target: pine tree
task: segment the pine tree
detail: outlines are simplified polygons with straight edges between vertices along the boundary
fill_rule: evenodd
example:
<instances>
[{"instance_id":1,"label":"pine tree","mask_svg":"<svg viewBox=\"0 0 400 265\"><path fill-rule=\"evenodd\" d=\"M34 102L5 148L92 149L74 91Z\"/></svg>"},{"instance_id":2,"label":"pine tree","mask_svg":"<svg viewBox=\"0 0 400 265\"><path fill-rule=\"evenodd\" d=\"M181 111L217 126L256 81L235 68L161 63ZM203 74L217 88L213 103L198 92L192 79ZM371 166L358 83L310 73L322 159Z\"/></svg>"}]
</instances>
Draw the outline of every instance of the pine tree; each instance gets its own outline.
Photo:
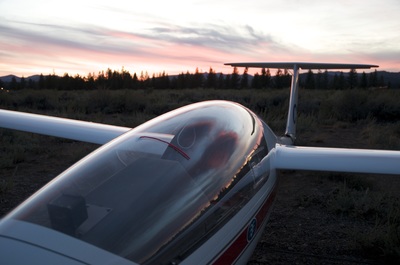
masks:
<instances>
[{"instance_id":1,"label":"pine tree","mask_svg":"<svg viewBox=\"0 0 400 265\"><path fill-rule=\"evenodd\" d=\"M328 89L329 87L329 77L328 72L326 69L323 74L322 79L321 89Z\"/></svg>"},{"instance_id":2,"label":"pine tree","mask_svg":"<svg viewBox=\"0 0 400 265\"><path fill-rule=\"evenodd\" d=\"M349 72L348 77L348 82L350 89L356 88L358 84L358 80L357 71L355 69L351 69Z\"/></svg>"},{"instance_id":3,"label":"pine tree","mask_svg":"<svg viewBox=\"0 0 400 265\"><path fill-rule=\"evenodd\" d=\"M95 83L95 74L93 73L89 73L87 77L85 78L86 84L86 88L91 90L96 88Z\"/></svg>"},{"instance_id":4,"label":"pine tree","mask_svg":"<svg viewBox=\"0 0 400 265\"><path fill-rule=\"evenodd\" d=\"M228 89L232 88L232 82L231 78L232 80L231 74L227 74L225 77L224 81L224 85L223 88Z\"/></svg>"},{"instance_id":5,"label":"pine tree","mask_svg":"<svg viewBox=\"0 0 400 265\"><path fill-rule=\"evenodd\" d=\"M378 76L376 68L375 71L370 73L369 76L369 86L372 87L378 87Z\"/></svg>"},{"instance_id":6,"label":"pine tree","mask_svg":"<svg viewBox=\"0 0 400 265\"><path fill-rule=\"evenodd\" d=\"M260 89L262 86L261 82L261 78L259 74L257 73L259 72L256 72L252 80L251 87L256 89Z\"/></svg>"},{"instance_id":7,"label":"pine tree","mask_svg":"<svg viewBox=\"0 0 400 265\"><path fill-rule=\"evenodd\" d=\"M243 88L248 88L248 70L247 66L244 70L244 71L241 78L240 84L240 88L245 89Z\"/></svg>"},{"instance_id":8,"label":"pine tree","mask_svg":"<svg viewBox=\"0 0 400 265\"><path fill-rule=\"evenodd\" d=\"M380 86L378 87L385 87L386 86L385 81L383 75L380 75L379 81L378 85Z\"/></svg>"},{"instance_id":9,"label":"pine tree","mask_svg":"<svg viewBox=\"0 0 400 265\"><path fill-rule=\"evenodd\" d=\"M278 69L275 76L275 87L278 88L278 89L283 87L283 77L282 70L280 69Z\"/></svg>"},{"instance_id":10,"label":"pine tree","mask_svg":"<svg viewBox=\"0 0 400 265\"><path fill-rule=\"evenodd\" d=\"M215 71L210 67L207 77L206 86L208 88L216 88L217 86L217 79Z\"/></svg>"},{"instance_id":11,"label":"pine tree","mask_svg":"<svg viewBox=\"0 0 400 265\"><path fill-rule=\"evenodd\" d=\"M315 89L315 80L313 71L310 69L307 73L305 83L305 88L308 89Z\"/></svg>"},{"instance_id":12,"label":"pine tree","mask_svg":"<svg viewBox=\"0 0 400 265\"><path fill-rule=\"evenodd\" d=\"M270 88L271 86L271 81L272 79L270 69L267 69L265 73L264 82L265 89L266 88Z\"/></svg>"},{"instance_id":13,"label":"pine tree","mask_svg":"<svg viewBox=\"0 0 400 265\"><path fill-rule=\"evenodd\" d=\"M177 87L178 89L182 89L187 88L187 82L185 74L183 72L179 74L177 80Z\"/></svg>"},{"instance_id":14,"label":"pine tree","mask_svg":"<svg viewBox=\"0 0 400 265\"><path fill-rule=\"evenodd\" d=\"M31 78L29 78L28 81L28 88L31 89L35 89L36 87L36 82ZM0 86L1 88L1 83Z\"/></svg>"},{"instance_id":15,"label":"pine tree","mask_svg":"<svg viewBox=\"0 0 400 265\"><path fill-rule=\"evenodd\" d=\"M45 80L43 74L41 73L39 77L39 81L38 88L40 89L44 89L45 87Z\"/></svg>"},{"instance_id":16,"label":"pine tree","mask_svg":"<svg viewBox=\"0 0 400 265\"><path fill-rule=\"evenodd\" d=\"M239 87L239 83L240 79L239 74L237 67L234 67L233 70L232 74L230 78L230 88L237 89Z\"/></svg>"},{"instance_id":17,"label":"pine tree","mask_svg":"<svg viewBox=\"0 0 400 265\"><path fill-rule=\"evenodd\" d=\"M290 87L291 85L291 76L288 70L286 69L285 68L283 73L282 80L282 87Z\"/></svg>"},{"instance_id":18,"label":"pine tree","mask_svg":"<svg viewBox=\"0 0 400 265\"><path fill-rule=\"evenodd\" d=\"M322 85L322 72L319 68L315 77L315 88L320 89L321 89Z\"/></svg>"},{"instance_id":19,"label":"pine tree","mask_svg":"<svg viewBox=\"0 0 400 265\"><path fill-rule=\"evenodd\" d=\"M27 86L26 81L26 80L24 76L22 76L20 80L20 89L22 89L26 88L26 84Z\"/></svg>"},{"instance_id":20,"label":"pine tree","mask_svg":"<svg viewBox=\"0 0 400 265\"><path fill-rule=\"evenodd\" d=\"M360 86L361 88L366 89L368 86L367 76L365 72L363 70L362 76L361 74Z\"/></svg>"},{"instance_id":21,"label":"pine tree","mask_svg":"<svg viewBox=\"0 0 400 265\"><path fill-rule=\"evenodd\" d=\"M219 89L223 89L224 87L224 81L225 79L223 74L221 72L218 76L217 88Z\"/></svg>"},{"instance_id":22,"label":"pine tree","mask_svg":"<svg viewBox=\"0 0 400 265\"><path fill-rule=\"evenodd\" d=\"M10 90L17 90L19 87L18 83L15 76L13 76L10 83Z\"/></svg>"},{"instance_id":23,"label":"pine tree","mask_svg":"<svg viewBox=\"0 0 400 265\"><path fill-rule=\"evenodd\" d=\"M344 75L345 74L341 71L340 71L338 79L338 89L341 89L342 90L346 88L346 83Z\"/></svg>"},{"instance_id":24,"label":"pine tree","mask_svg":"<svg viewBox=\"0 0 400 265\"><path fill-rule=\"evenodd\" d=\"M193 77L193 81L192 88L199 88L203 86L203 74L199 72L198 66L195 71L195 73Z\"/></svg>"},{"instance_id":25,"label":"pine tree","mask_svg":"<svg viewBox=\"0 0 400 265\"><path fill-rule=\"evenodd\" d=\"M260 80L261 86L262 88L266 88L270 85L269 84L267 81L267 72L265 68L262 68L261 73Z\"/></svg>"}]
</instances>

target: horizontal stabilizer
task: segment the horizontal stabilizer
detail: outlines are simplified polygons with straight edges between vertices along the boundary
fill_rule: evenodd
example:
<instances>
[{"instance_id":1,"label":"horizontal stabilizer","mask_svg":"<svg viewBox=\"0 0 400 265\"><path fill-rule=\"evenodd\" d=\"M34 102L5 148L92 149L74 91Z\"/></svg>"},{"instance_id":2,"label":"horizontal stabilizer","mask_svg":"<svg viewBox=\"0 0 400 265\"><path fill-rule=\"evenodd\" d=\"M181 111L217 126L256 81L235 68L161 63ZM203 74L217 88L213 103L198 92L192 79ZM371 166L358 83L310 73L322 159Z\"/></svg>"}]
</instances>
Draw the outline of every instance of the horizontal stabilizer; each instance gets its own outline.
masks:
<instances>
[{"instance_id":1,"label":"horizontal stabilizer","mask_svg":"<svg viewBox=\"0 0 400 265\"><path fill-rule=\"evenodd\" d=\"M297 62L244 62L242 63L225 63L225 65L229 65L235 67L261 68L269 68L292 69L296 67L303 69L369 69L374 67L378 67L377 65L361 64L355 64L333 63L319 63Z\"/></svg>"},{"instance_id":2,"label":"horizontal stabilizer","mask_svg":"<svg viewBox=\"0 0 400 265\"><path fill-rule=\"evenodd\" d=\"M275 151L275 167L278 169L305 170L325 171L348 172L366 173L387 174L393 174L400 175L400 151L373 150L361 149L328 148L310 147L297 147L293 146L277 145Z\"/></svg>"},{"instance_id":3,"label":"horizontal stabilizer","mask_svg":"<svg viewBox=\"0 0 400 265\"><path fill-rule=\"evenodd\" d=\"M104 144L126 132L132 128L108 125L84 121L80 121L62 118L20 112L5 110L0 110L0 128L12 129L29 132L75 140L99 144Z\"/></svg>"}]
</instances>

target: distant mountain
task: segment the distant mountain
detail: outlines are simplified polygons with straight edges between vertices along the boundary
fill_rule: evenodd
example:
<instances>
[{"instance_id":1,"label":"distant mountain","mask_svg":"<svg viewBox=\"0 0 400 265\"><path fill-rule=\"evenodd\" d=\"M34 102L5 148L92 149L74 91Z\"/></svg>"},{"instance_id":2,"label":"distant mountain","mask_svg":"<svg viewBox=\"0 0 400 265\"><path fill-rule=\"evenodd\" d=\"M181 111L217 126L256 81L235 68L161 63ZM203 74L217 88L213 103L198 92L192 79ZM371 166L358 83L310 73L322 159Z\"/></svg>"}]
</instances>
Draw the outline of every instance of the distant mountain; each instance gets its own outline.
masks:
<instances>
[{"instance_id":1,"label":"distant mountain","mask_svg":"<svg viewBox=\"0 0 400 265\"><path fill-rule=\"evenodd\" d=\"M0 80L5 83L7 83L11 82L13 77L15 78L17 82L20 82L21 79L22 78L14 75L6 75L8 76L4 76L0 77ZM31 80L37 82L39 80L40 76L41 75L31 75L33 76L25 77L25 79L26 81Z\"/></svg>"},{"instance_id":2,"label":"distant mountain","mask_svg":"<svg viewBox=\"0 0 400 265\"><path fill-rule=\"evenodd\" d=\"M18 83L20 80L20 78L14 75L6 75L8 76L4 76L0 77L0 80L6 83L8 82L12 82L11 81L13 77L17 79L16 80Z\"/></svg>"},{"instance_id":3,"label":"distant mountain","mask_svg":"<svg viewBox=\"0 0 400 265\"><path fill-rule=\"evenodd\" d=\"M383 71L378 71L378 76L382 75L386 83L390 82L391 87L394 88L400 88L400 72L396 73Z\"/></svg>"},{"instance_id":4,"label":"distant mountain","mask_svg":"<svg viewBox=\"0 0 400 265\"><path fill-rule=\"evenodd\" d=\"M400 72L395 73L393 72L381 71L377 71L377 75L380 80L382 76L385 83L385 85L390 85L391 88L400 88ZM331 80L336 73L338 75L342 72L338 71L330 71L328 72L329 80ZM302 82L306 80L307 73L305 72L300 74L300 81ZM358 71L357 75L359 80L361 79L362 74L363 73ZM349 72L347 71L343 71L343 75L347 78ZM316 77L317 71L313 71L314 75L314 77ZM369 77L368 75L371 73L367 73L367 79Z\"/></svg>"}]
</instances>

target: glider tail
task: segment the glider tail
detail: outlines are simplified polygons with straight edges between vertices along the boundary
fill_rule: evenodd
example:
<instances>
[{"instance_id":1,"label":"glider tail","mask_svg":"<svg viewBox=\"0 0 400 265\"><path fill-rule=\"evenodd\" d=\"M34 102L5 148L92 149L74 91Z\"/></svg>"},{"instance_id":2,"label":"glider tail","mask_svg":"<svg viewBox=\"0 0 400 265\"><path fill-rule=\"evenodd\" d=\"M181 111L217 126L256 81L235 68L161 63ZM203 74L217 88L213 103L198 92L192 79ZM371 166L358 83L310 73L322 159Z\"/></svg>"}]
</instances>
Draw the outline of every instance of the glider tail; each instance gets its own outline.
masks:
<instances>
[{"instance_id":1,"label":"glider tail","mask_svg":"<svg viewBox=\"0 0 400 265\"><path fill-rule=\"evenodd\" d=\"M299 81L299 75L300 69L308 70L329 69L369 69L373 67L378 67L377 65L361 64L354 64L332 63L317 63L295 62L254 62L250 63L227 63L224 65L229 65L235 67L271 68L286 69L293 69L292 82L291 81L290 97L288 113L285 134L282 138L282 142L290 145L293 144L296 138L297 106L298 97Z\"/></svg>"}]
</instances>

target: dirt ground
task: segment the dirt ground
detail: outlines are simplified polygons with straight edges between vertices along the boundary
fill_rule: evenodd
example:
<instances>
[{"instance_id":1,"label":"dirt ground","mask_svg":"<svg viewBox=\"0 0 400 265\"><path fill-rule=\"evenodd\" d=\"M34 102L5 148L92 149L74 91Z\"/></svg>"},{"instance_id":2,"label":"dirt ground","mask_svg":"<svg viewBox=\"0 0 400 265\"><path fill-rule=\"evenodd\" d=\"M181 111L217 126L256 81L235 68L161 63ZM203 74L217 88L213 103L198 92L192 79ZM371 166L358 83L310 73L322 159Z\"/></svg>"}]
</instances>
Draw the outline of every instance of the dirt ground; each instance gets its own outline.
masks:
<instances>
[{"instance_id":1,"label":"dirt ground","mask_svg":"<svg viewBox=\"0 0 400 265\"><path fill-rule=\"evenodd\" d=\"M328 173L316 173L292 171L280 172L280 181L277 196L272 214L262 237L248 265L267 264L386 264L384 260L368 258L368 253L362 252L353 237L371 228L371 224L359 219L347 216L340 216L329 211L326 206L326 200L339 184L329 180ZM18 164L18 168L6 168L0 169L1 182L12 178L12 187L0 194L0 216L4 215L30 195L68 167L72 163L71 153L74 148L84 149L87 153L96 146L66 141L59 142L52 140L46 153L28 156L23 163ZM311 145L362 147L364 141L358 137L355 129L339 129L325 128L317 138L311 133L304 133L302 142L306 141ZM374 176L368 176L378 182L382 182L380 189L392 188L392 193L400 189L400 181L392 177L387 177L382 181ZM45 143L47 138L43 138Z\"/></svg>"},{"instance_id":2,"label":"dirt ground","mask_svg":"<svg viewBox=\"0 0 400 265\"><path fill-rule=\"evenodd\" d=\"M330 172L316 172L286 171L279 174L280 179L276 201L262 238L257 246L248 265L275 264L364 264L399 264L400 260L393 260L382 257L372 256L361 248L356 239L361 235L372 229L375 224L361 218L336 214L327 208L327 201L333 193L340 189L342 184L336 180L332 180ZM368 148L368 144L362 136L360 128L350 127L336 128L322 126L320 131L316 134L312 132L303 132L301 144L311 146L362 148ZM363 174L347 174L347 177L364 180L373 184L374 192L383 194L399 196L400 180L399 176Z\"/></svg>"},{"instance_id":3,"label":"dirt ground","mask_svg":"<svg viewBox=\"0 0 400 265\"><path fill-rule=\"evenodd\" d=\"M280 184L273 211L262 238L257 246L249 265L266 264L385 264L384 261L369 259L358 247L352 237L353 234L362 233L364 229L369 229L369 224L365 224L362 220L337 215L332 213L327 209L325 200L328 194L334 191L334 187L329 187L330 182L322 179L328 175L323 173L319 177L315 173L310 175L306 173L293 171L280 173Z\"/></svg>"}]
</instances>

